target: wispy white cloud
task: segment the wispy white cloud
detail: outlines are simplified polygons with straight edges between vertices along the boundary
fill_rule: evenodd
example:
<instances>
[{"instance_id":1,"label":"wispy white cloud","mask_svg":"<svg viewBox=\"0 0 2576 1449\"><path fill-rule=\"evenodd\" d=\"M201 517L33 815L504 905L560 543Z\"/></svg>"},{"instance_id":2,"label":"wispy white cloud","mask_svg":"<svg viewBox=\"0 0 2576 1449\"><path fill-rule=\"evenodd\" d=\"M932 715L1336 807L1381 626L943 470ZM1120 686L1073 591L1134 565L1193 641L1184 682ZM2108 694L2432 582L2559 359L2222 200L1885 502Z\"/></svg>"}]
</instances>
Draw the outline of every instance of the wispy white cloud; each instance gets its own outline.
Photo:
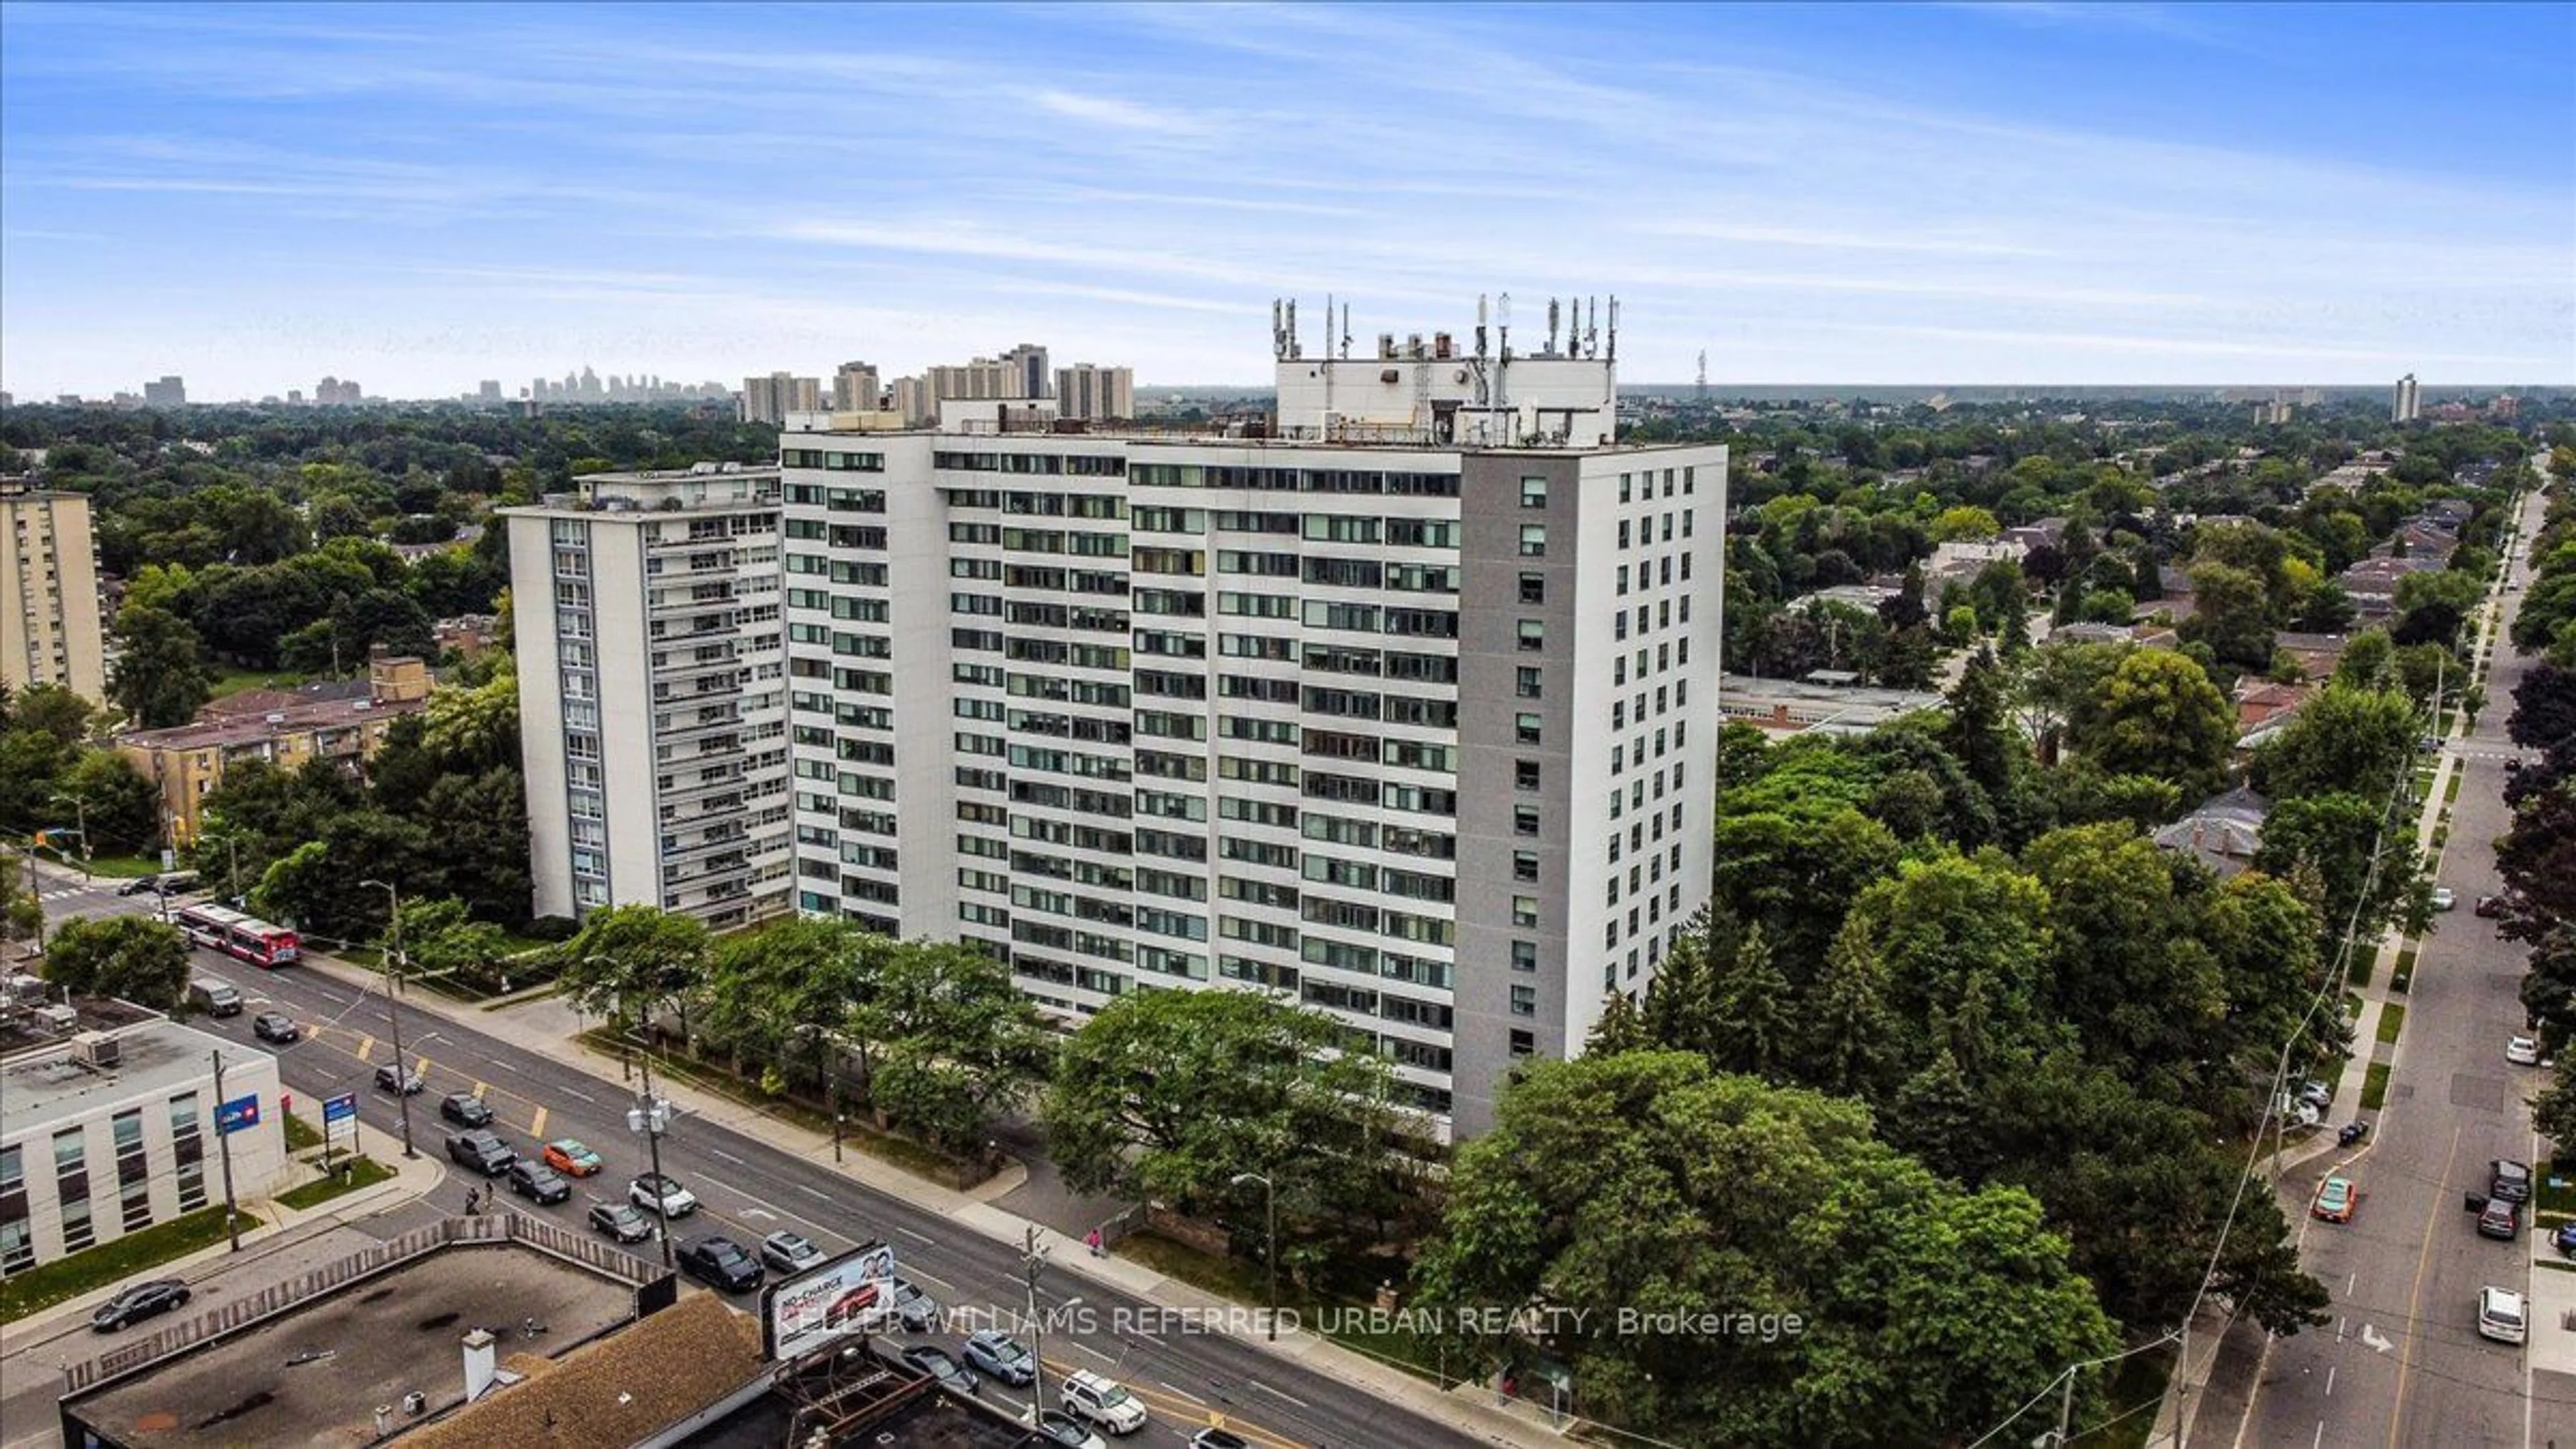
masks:
<instances>
[{"instance_id":1,"label":"wispy white cloud","mask_svg":"<svg viewBox=\"0 0 2576 1449\"><path fill-rule=\"evenodd\" d=\"M1077 121L1110 128L1147 133L1157 137L1195 137L1210 134L1215 128L1208 118L1115 96L1048 88L1031 93L1030 100L1043 111Z\"/></svg>"}]
</instances>

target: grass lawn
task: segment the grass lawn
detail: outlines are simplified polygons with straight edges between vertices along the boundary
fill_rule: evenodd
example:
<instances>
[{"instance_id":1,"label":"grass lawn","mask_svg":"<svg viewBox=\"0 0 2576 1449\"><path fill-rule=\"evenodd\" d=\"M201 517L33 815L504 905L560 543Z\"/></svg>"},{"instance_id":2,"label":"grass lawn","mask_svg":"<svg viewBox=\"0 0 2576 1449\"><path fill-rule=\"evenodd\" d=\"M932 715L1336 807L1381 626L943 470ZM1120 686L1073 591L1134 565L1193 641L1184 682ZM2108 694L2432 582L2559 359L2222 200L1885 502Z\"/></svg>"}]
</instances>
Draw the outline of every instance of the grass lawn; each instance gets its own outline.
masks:
<instances>
[{"instance_id":1,"label":"grass lawn","mask_svg":"<svg viewBox=\"0 0 2576 1449\"><path fill-rule=\"evenodd\" d=\"M2147 1444L2175 1362L2177 1346L2168 1345L2124 1359L2105 1390L2105 1422L2076 1437L2073 1443L2086 1449L2141 1449Z\"/></svg>"},{"instance_id":2,"label":"grass lawn","mask_svg":"<svg viewBox=\"0 0 2576 1449\"><path fill-rule=\"evenodd\" d=\"M321 1146L324 1140L321 1131L304 1121L300 1116L288 1112L286 1116L285 1134L288 1150L292 1153Z\"/></svg>"},{"instance_id":3,"label":"grass lawn","mask_svg":"<svg viewBox=\"0 0 2576 1449\"><path fill-rule=\"evenodd\" d=\"M2399 1038L2407 1009L2401 1004L2389 1002L2383 1004L2377 1030L2377 1040L2383 1043L2394 1043Z\"/></svg>"},{"instance_id":4,"label":"grass lawn","mask_svg":"<svg viewBox=\"0 0 2576 1449\"><path fill-rule=\"evenodd\" d=\"M2386 1063L2374 1063L2368 1067L2361 1099L2362 1110L2377 1111L2383 1108L2390 1075L2390 1065Z\"/></svg>"},{"instance_id":5,"label":"grass lawn","mask_svg":"<svg viewBox=\"0 0 2576 1449\"><path fill-rule=\"evenodd\" d=\"M263 671L225 667L215 671L210 691L210 698L221 699L255 688L293 689L309 681L309 675L290 671Z\"/></svg>"},{"instance_id":6,"label":"grass lawn","mask_svg":"<svg viewBox=\"0 0 2576 1449\"><path fill-rule=\"evenodd\" d=\"M1207 1253L1147 1230L1120 1237L1112 1251L1208 1292L1246 1306L1265 1307L1269 1303L1267 1269L1258 1261ZM1457 1374L1446 1371L1437 1346L1413 1334L1334 1331L1327 1335L1334 1341L1446 1386L1457 1381ZM1280 1283L1282 1309L1299 1317L1283 1320L1310 1328L1328 1326L1338 1330L1347 1326L1316 1310L1364 1306L1357 1301L1327 1298L1302 1289L1284 1276Z\"/></svg>"},{"instance_id":7,"label":"grass lawn","mask_svg":"<svg viewBox=\"0 0 2576 1449\"><path fill-rule=\"evenodd\" d=\"M225 1240L224 1210L219 1204L120 1238L0 1281L0 1322L9 1322L99 1289L119 1284L150 1269Z\"/></svg>"},{"instance_id":8,"label":"grass lawn","mask_svg":"<svg viewBox=\"0 0 2576 1449\"><path fill-rule=\"evenodd\" d=\"M310 1208L334 1198L394 1178L395 1170L361 1155L335 1164L331 1175L279 1194L275 1200L283 1206L300 1210ZM344 1178L342 1168L348 1169Z\"/></svg>"}]
</instances>

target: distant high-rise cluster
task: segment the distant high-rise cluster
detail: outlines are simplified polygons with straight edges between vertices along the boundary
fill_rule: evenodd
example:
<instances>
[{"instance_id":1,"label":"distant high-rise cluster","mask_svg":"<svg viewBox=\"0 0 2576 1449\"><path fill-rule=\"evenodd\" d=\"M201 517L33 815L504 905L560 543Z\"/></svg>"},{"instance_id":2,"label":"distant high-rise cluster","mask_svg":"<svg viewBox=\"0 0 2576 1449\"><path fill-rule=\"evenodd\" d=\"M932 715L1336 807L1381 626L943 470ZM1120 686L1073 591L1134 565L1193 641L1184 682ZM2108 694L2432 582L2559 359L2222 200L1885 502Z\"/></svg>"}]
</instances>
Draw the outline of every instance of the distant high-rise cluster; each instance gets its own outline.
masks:
<instances>
[{"instance_id":1,"label":"distant high-rise cluster","mask_svg":"<svg viewBox=\"0 0 2576 1449\"><path fill-rule=\"evenodd\" d=\"M645 374L626 376L611 374L604 379L587 365L578 373L567 373L560 379L534 378L524 396L532 403L565 404L630 403L701 400L723 398L730 390L715 382L689 384ZM497 384L486 385L497 391Z\"/></svg>"},{"instance_id":2,"label":"distant high-rise cluster","mask_svg":"<svg viewBox=\"0 0 2576 1449\"><path fill-rule=\"evenodd\" d=\"M359 406L365 401L362 385L355 380L344 381L326 375L316 386L313 402L314 406Z\"/></svg>"},{"instance_id":3,"label":"distant high-rise cluster","mask_svg":"<svg viewBox=\"0 0 2576 1449\"><path fill-rule=\"evenodd\" d=\"M1025 342L996 357L977 357L964 364L934 364L919 375L884 380L877 366L860 360L842 363L828 382L783 371L744 380L739 413L745 422L783 424L789 414L826 410L839 413L890 412L900 415L907 426L928 426L938 422L940 404L949 401L1057 401L1059 417L1090 420L1126 419L1134 416L1133 369L1080 363L1061 369L1051 367L1049 350L1043 345Z\"/></svg>"},{"instance_id":4,"label":"distant high-rise cluster","mask_svg":"<svg viewBox=\"0 0 2576 1449\"><path fill-rule=\"evenodd\" d=\"M157 381L145 383L143 393L143 405L155 409L177 409L186 406L186 393L183 379L177 375L166 375Z\"/></svg>"},{"instance_id":5,"label":"distant high-rise cluster","mask_svg":"<svg viewBox=\"0 0 2576 1449\"><path fill-rule=\"evenodd\" d=\"M2392 422L2403 423L2417 420L2421 414L2420 391L2415 374L2409 373L2400 378L2395 385L2392 406Z\"/></svg>"}]
</instances>

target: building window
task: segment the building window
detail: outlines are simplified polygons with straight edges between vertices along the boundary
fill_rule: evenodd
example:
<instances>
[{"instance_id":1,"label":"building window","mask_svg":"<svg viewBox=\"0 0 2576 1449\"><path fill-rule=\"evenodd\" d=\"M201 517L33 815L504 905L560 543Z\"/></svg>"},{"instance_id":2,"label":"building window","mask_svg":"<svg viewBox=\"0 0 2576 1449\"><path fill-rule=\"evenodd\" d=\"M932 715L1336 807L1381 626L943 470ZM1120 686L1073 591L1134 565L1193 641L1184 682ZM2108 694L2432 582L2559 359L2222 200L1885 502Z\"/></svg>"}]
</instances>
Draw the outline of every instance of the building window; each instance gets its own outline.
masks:
<instances>
[{"instance_id":1,"label":"building window","mask_svg":"<svg viewBox=\"0 0 2576 1449\"><path fill-rule=\"evenodd\" d=\"M1516 669L1516 693L1523 698L1542 698L1542 672L1539 667L1523 666Z\"/></svg>"},{"instance_id":2,"label":"building window","mask_svg":"<svg viewBox=\"0 0 2576 1449\"><path fill-rule=\"evenodd\" d=\"M1524 790L1536 790L1540 788L1540 763L1532 760L1515 760L1515 776L1516 788Z\"/></svg>"},{"instance_id":3,"label":"building window","mask_svg":"<svg viewBox=\"0 0 2576 1449\"><path fill-rule=\"evenodd\" d=\"M1509 1054L1516 1059L1527 1058L1535 1055L1535 1046L1534 1033L1527 1029L1511 1029L1509 1036Z\"/></svg>"},{"instance_id":4,"label":"building window","mask_svg":"<svg viewBox=\"0 0 2576 1449\"><path fill-rule=\"evenodd\" d=\"M1523 836L1534 836L1540 833L1540 812L1536 806L1517 805L1513 807L1515 834Z\"/></svg>"},{"instance_id":5,"label":"building window","mask_svg":"<svg viewBox=\"0 0 2576 1449\"><path fill-rule=\"evenodd\" d=\"M1545 603L1545 574L1536 572L1520 572L1519 577L1519 601L1526 605L1540 605Z\"/></svg>"},{"instance_id":6,"label":"building window","mask_svg":"<svg viewBox=\"0 0 2576 1449\"><path fill-rule=\"evenodd\" d=\"M1526 652L1544 651L1545 646L1545 627L1543 621L1533 620L1519 620L1517 624L1517 643L1519 650Z\"/></svg>"},{"instance_id":7,"label":"building window","mask_svg":"<svg viewBox=\"0 0 2576 1449\"><path fill-rule=\"evenodd\" d=\"M1533 746L1540 744L1542 737L1542 717L1536 712L1518 712L1516 716L1516 739L1519 744Z\"/></svg>"},{"instance_id":8,"label":"building window","mask_svg":"<svg viewBox=\"0 0 2576 1449\"><path fill-rule=\"evenodd\" d=\"M1627 473L1621 473L1618 480L1619 492L1619 503L1624 504L1631 502L1632 475Z\"/></svg>"},{"instance_id":9,"label":"building window","mask_svg":"<svg viewBox=\"0 0 2576 1449\"><path fill-rule=\"evenodd\" d=\"M1630 567L1624 563L1616 567L1616 593L1621 596L1627 595L1630 591Z\"/></svg>"},{"instance_id":10,"label":"building window","mask_svg":"<svg viewBox=\"0 0 2576 1449\"><path fill-rule=\"evenodd\" d=\"M1535 558L1545 557L1547 544L1547 526L1543 524L1525 524L1520 526L1519 556Z\"/></svg>"},{"instance_id":11,"label":"building window","mask_svg":"<svg viewBox=\"0 0 2576 1449\"><path fill-rule=\"evenodd\" d=\"M1621 519L1617 525L1617 546L1622 549L1629 548L1631 541L1631 524L1629 520Z\"/></svg>"},{"instance_id":12,"label":"building window","mask_svg":"<svg viewBox=\"0 0 2576 1449\"><path fill-rule=\"evenodd\" d=\"M1515 984L1510 989L1510 1005L1511 1015L1533 1018L1537 1013L1537 989L1533 986Z\"/></svg>"},{"instance_id":13,"label":"building window","mask_svg":"<svg viewBox=\"0 0 2576 1449\"><path fill-rule=\"evenodd\" d=\"M1544 476L1523 476L1520 481L1520 501L1523 508L1544 508L1547 503L1548 481Z\"/></svg>"},{"instance_id":14,"label":"building window","mask_svg":"<svg viewBox=\"0 0 2576 1449\"><path fill-rule=\"evenodd\" d=\"M1518 972L1535 972L1538 968L1538 945L1534 940L1514 940L1511 944L1511 969Z\"/></svg>"},{"instance_id":15,"label":"building window","mask_svg":"<svg viewBox=\"0 0 2576 1449\"><path fill-rule=\"evenodd\" d=\"M1537 852L1526 850L1516 850L1513 856L1514 878L1523 882L1536 882L1539 878L1540 864Z\"/></svg>"},{"instance_id":16,"label":"building window","mask_svg":"<svg viewBox=\"0 0 2576 1449\"><path fill-rule=\"evenodd\" d=\"M1515 895L1512 899L1512 918L1514 926L1535 927L1539 924L1539 906L1536 897Z\"/></svg>"}]
</instances>

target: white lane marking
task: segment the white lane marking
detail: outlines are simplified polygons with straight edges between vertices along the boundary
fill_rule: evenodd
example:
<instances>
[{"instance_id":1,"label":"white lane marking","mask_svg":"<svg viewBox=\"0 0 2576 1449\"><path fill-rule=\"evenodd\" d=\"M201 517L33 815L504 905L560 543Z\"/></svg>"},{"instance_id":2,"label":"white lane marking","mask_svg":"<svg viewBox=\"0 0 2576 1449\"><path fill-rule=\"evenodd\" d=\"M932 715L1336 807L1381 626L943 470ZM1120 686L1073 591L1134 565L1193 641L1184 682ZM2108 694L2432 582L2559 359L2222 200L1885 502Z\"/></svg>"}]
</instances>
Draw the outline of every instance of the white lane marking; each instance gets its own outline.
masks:
<instances>
[{"instance_id":1,"label":"white lane marking","mask_svg":"<svg viewBox=\"0 0 2576 1449\"><path fill-rule=\"evenodd\" d=\"M1161 1388L1174 1395L1204 1407L1207 1401L1167 1381L1158 1379L1154 1380Z\"/></svg>"},{"instance_id":2,"label":"white lane marking","mask_svg":"<svg viewBox=\"0 0 2576 1449\"><path fill-rule=\"evenodd\" d=\"M2380 1334L2373 1325L2365 1323L2361 1329L2360 1338L2364 1345L2380 1353L2384 1353L2394 1346L2393 1341Z\"/></svg>"},{"instance_id":3,"label":"white lane marking","mask_svg":"<svg viewBox=\"0 0 2576 1449\"><path fill-rule=\"evenodd\" d=\"M2325 1383L2324 1394L2330 1397L2334 1389L2335 1378L2338 1366L2330 1364L2328 1377Z\"/></svg>"},{"instance_id":4,"label":"white lane marking","mask_svg":"<svg viewBox=\"0 0 2576 1449\"><path fill-rule=\"evenodd\" d=\"M769 1220L776 1220L776 1214L760 1207L753 1206L744 1208L743 1213L746 1218Z\"/></svg>"},{"instance_id":5,"label":"white lane marking","mask_svg":"<svg viewBox=\"0 0 2576 1449\"><path fill-rule=\"evenodd\" d=\"M954 1285L945 1280L912 1267L900 1268L900 1276L918 1285L928 1284L950 1293L954 1293Z\"/></svg>"},{"instance_id":6,"label":"white lane marking","mask_svg":"<svg viewBox=\"0 0 2576 1449\"><path fill-rule=\"evenodd\" d=\"M924 1245L933 1244L936 1240L928 1236L900 1225L895 1225L893 1230Z\"/></svg>"},{"instance_id":7,"label":"white lane marking","mask_svg":"<svg viewBox=\"0 0 2576 1449\"><path fill-rule=\"evenodd\" d=\"M491 1063L500 1068L511 1071L515 1074L522 1075L528 1075L525 1070L517 1066L503 1057L496 1056Z\"/></svg>"},{"instance_id":8,"label":"white lane marking","mask_svg":"<svg viewBox=\"0 0 2576 1449\"><path fill-rule=\"evenodd\" d=\"M801 1191L819 1200L830 1201L828 1195L821 1191L803 1183L798 1183L794 1185Z\"/></svg>"},{"instance_id":9,"label":"white lane marking","mask_svg":"<svg viewBox=\"0 0 2576 1449\"><path fill-rule=\"evenodd\" d=\"M596 1099L587 1094L569 1086L557 1088L562 1094L585 1102L596 1104Z\"/></svg>"},{"instance_id":10,"label":"white lane marking","mask_svg":"<svg viewBox=\"0 0 2576 1449\"><path fill-rule=\"evenodd\" d=\"M446 1040L441 1033L433 1031L418 1039L422 1046Z\"/></svg>"},{"instance_id":11,"label":"white lane marking","mask_svg":"<svg viewBox=\"0 0 2576 1449\"><path fill-rule=\"evenodd\" d=\"M1307 1402L1274 1388L1256 1379L1246 1379L1251 1386L1301 1408L1312 1408Z\"/></svg>"},{"instance_id":12,"label":"white lane marking","mask_svg":"<svg viewBox=\"0 0 2576 1449\"><path fill-rule=\"evenodd\" d=\"M2317 1446L2321 1446L2323 1433L2325 1426L2324 1420L2320 1420L2317 1427L2316 1433L2312 1440L2312 1449L2317 1449Z\"/></svg>"},{"instance_id":13,"label":"white lane marking","mask_svg":"<svg viewBox=\"0 0 2576 1449\"><path fill-rule=\"evenodd\" d=\"M722 1159L737 1166L747 1166L743 1159L720 1148L709 1146L707 1150L711 1155Z\"/></svg>"}]
</instances>

